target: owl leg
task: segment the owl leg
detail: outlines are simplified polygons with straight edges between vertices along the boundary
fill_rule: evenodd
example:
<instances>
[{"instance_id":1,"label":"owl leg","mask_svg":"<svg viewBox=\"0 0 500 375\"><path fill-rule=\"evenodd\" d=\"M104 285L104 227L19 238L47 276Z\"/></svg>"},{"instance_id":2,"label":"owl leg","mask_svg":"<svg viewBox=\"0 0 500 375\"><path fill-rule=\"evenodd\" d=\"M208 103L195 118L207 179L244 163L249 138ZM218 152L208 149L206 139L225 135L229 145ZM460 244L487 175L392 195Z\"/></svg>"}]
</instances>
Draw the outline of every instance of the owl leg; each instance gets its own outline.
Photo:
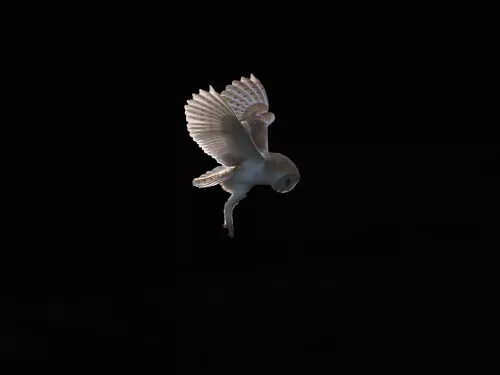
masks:
<instances>
[{"instance_id":1,"label":"owl leg","mask_svg":"<svg viewBox=\"0 0 500 375\"><path fill-rule=\"evenodd\" d=\"M230 238L234 237L234 228L233 215L233 211L235 207L241 200L245 198L247 193L249 189L245 187L245 189L234 190L232 194L224 206L224 223L223 227L228 229L228 234Z\"/></svg>"}]
</instances>

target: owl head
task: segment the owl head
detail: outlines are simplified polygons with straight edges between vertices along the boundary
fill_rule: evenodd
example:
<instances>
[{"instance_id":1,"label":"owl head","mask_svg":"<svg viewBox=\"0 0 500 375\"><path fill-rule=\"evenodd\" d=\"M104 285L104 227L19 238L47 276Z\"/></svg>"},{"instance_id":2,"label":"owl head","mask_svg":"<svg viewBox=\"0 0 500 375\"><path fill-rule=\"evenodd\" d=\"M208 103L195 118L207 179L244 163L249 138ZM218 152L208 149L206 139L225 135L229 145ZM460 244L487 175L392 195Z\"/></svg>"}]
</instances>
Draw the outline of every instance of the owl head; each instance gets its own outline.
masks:
<instances>
[{"instance_id":1,"label":"owl head","mask_svg":"<svg viewBox=\"0 0 500 375\"><path fill-rule=\"evenodd\" d=\"M292 161L287 157L278 153L272 153L269 157L266 167L271 173L272 177L271 181L271 185L274 190L281 193L286 193L291 191L296 186L300 179L300 175L298 169Z\"/></svg>"},{"instance_id":2,"label":"owl head","mask_svg":"<svg viewBox=\"0 0 500 375\"><path fill-rule=\"evenodd\" d=\"M300 179L300 175L292 173L291 174L287 174L276 181L276 183L271 187L276 191L281 193L285 193L289 192L296 186Z\"/></svg>"}]
</instances>

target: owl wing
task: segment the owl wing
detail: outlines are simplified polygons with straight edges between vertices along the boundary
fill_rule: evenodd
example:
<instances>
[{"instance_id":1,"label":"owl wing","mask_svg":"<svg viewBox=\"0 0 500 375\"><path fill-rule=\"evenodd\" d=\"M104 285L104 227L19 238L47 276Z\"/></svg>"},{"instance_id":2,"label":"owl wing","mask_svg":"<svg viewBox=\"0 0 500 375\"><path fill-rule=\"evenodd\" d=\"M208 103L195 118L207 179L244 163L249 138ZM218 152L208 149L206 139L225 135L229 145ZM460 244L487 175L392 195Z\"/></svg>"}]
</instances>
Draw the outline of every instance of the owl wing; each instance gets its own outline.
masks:
<instances>
[{"instance_id":1,"label":"owl wing","mask_svg":"<svg viewBox=\"0 0 500 375\"><path fill-rule=\"evenodd\" d=\"M185 109L188 130L191 136L204 152L211 156L221 164L228 166L233 166L241 164L245 160L253 160L262 161L265 159L256 146L249 133L248 129L245 128L246 124L242 124L228 103L211 87L209 92L201 90L199 94L193 94L193 100L188 100Z\"/></svg>"},{"instance_id":2,"label":"owl wing","mask_svg":"<svg viewBox=\"0 0 500 375\"><path fill-rule=\"evenodd\" d=\"M268 150L268 134L267 127L274 121L275 117L273 113L269 112L269 104L266 92L260 81L252 74L250 78L241 77L240 81L233 81L231 85L226 86L225 90L220 94L231 107L241 121L246 123L250 129L250 133L257 147L262 150Z\"/></svg>"}]
</instances>

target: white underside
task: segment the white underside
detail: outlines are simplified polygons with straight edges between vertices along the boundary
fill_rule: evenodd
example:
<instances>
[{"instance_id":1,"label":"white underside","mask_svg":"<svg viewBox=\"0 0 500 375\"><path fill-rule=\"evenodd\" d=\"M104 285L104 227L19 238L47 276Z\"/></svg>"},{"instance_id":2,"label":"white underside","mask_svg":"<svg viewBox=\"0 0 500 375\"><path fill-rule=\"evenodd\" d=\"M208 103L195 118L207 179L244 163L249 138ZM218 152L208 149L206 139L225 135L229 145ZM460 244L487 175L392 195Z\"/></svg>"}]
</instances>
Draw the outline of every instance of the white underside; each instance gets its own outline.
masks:
<instances>
[{"instance_id":1,"label":"white underside","mask_svg":"<svg viewBox=\"0 0 500 375\"><path fill-rule=\"evenodd\" d=\"M236 183L247 184L252 185L265 184L269 183L267 181L263 163L258 163L254 161L245 161L235 172L232 180Z\"/></svg>"}]
</instances>

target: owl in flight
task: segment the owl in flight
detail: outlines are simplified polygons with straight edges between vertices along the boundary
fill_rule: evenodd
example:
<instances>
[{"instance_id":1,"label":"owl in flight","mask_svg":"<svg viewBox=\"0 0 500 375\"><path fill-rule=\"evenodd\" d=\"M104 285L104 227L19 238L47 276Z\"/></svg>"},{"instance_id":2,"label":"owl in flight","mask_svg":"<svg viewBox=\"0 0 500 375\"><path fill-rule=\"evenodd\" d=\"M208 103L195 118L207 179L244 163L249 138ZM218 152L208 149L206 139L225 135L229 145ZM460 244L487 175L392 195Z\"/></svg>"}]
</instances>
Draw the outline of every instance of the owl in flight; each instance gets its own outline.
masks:
<instances>
[{"instance_id":1,"label":"owl in flight","mask_svg":"<svg viewBox=\"0 0 500 375\"><path fill-rule=\"evenodd\" d=\"M300 180L299 170L290 159L281 154L268 152L268 127L276 118L269 110L269 104L266 92L260 81L252 74L249 79L244 77L238 81L234 81L220 94L210 86L209 91L200 90L198 94L193 94L193 100L187 100L185 111L189 134L205 153L211 156L221 165L193 180L193 187L204 188L219 185L231 195L224 207L224 225L230 237L234 237L233 209L246 195L254 185L269 185L277 192L286 193L292 190Z\"/></svg>"}]
</instances>

